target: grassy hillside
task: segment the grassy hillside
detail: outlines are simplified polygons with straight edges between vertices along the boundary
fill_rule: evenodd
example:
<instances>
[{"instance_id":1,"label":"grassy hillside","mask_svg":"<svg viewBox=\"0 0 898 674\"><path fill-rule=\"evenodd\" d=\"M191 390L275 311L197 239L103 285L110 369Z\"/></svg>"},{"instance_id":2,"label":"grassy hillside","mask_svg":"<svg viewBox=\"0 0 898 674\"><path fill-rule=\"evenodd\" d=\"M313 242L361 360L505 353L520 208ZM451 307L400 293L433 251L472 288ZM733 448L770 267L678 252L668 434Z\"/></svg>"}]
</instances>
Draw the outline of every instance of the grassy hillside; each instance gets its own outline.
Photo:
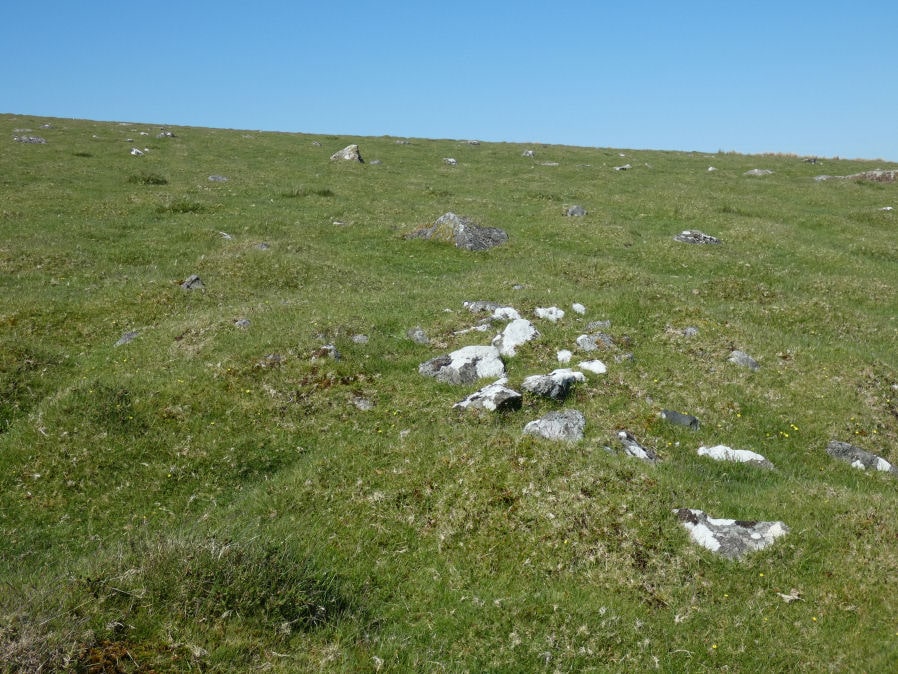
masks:
<instances>
[{"instance_id":1,"label":"grassy hillside","mask_svg":"<svg viewBox=\"0 0 898 674\"><path fill-rule=\"evenodd\" d=\"M898 667L898 481L835 462L824 451L829 439L845 440L898 463L898 262L896 184L812 178L895 166L831 159L813 165L791 156L754 156L251 132L158 126L0 115L0 660L3 671L668 671L892 671ZM558 306L568 312L558 324L533 318L542 336L505 361L514 387L528 374L549 372L591 321L608 320L615 346L598 354L609 370L578 385L565 404L525 397L522 411L504 414L458 414L451 406L479 386L453 387L418 375L419 363L467 344L485 344L498 330L459 333L479 320L462 306L468 299L501 301L531 318L536 307ZM693 545L671 511L697 507L718 518L785 521L791 532L771 547L734 562ZM478 254L403 235L451 210L509 233L507 244ZM525 423L559 407L576 407L587 417L586 438L576 445L558 444L521 435ZM763 453L777 470L714 462L696 455L699 445L722 444ZM619 429L628 429L663 458L655 467L612 451ZM657 414L668 407L700 418L698 432L668 424ZM721 238L720 246L692 246L672 239L688 228ZM330 154L357 142L367 163L331 162ZM754 372L726 361L733 348L750 353L762 367ZM179 283L199 274L205 289L185 291ZM429 346L407 338L415 325L428 332ZM589 211L582 219L562 215L574 203ZM46 143L15 142L14 136L40 136ZM752 168L771 169L771 176L744 176Z\"/></svg>"}]
</instances>

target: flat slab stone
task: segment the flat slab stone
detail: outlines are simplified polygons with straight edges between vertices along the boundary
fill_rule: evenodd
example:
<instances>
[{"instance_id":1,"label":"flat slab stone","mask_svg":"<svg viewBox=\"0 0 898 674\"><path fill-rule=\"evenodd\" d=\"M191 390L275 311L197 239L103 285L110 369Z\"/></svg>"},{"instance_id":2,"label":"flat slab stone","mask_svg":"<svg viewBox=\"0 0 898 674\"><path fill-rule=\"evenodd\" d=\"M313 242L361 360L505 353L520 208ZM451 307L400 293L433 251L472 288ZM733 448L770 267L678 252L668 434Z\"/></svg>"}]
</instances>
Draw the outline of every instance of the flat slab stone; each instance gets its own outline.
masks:
<instances>
[{"instance_id":1,"label":"flat slab stone","mask_svg":"<svg viewBox=\"0 0 898 674\"><path fill-rule=\"evenodd\" d=\"M691 415L682 413L672 410L662 410L660 417L664 420L675 425L684 426L696 431L700 426L699 420L695 417Z\"/></svg>"},{"instance_id":2,"label":"flat slab stone","mask_svg":"<svg viewBox=\"0 0 898 674\"><path fill-rule=\"evenodd\" d=\"M831 457L849 463L852 467L864 470L869 469L889 473L893 475L898 475L898 469L886 460L857 446L844 442L833 440L828 443L826 450Z\"/></svg>"},{"instance_id":3,"label":"flat slab stone","mask_svg":"<svg viewBox=\"0 0 898 674\"><path fill-rule=\"evenodd\" d=\"M529 393L557 400L562 400L567 397L574 383L585 381L585 376L581 373L568 368L560 368L546 375L532 375L525 378L522 384L522 388Z\"/></svg>"},{"instance_id":4,"label":"flat slab stone","mask_svg":"<svg viewBox=\"0 0 898 674\"><path fill-rule=\"evenodd\" d=\"M425 376L432 377L443 383L458 384L468 384L473 383L482 378L501 378L505 373L504 365L498 349L493 346L468 346L446 355L440 356L419 365L419 373Z\"/></svg>"},{"instance_id":5,"label":"flat slab stone","mask_svg":"<svg viewBox=\"0 0 898 674\"><path fill-rule=\"evenodd\" d=\"M701 245L706 244L719 244L721 243L720 239L704 233L698 230L685 230L674 236L674 240L680 242L692 244L697 244Z\"/></svg>"},{"instance_id":6,"label":"flat slab stone","mask_svg":"<svg viewBox=\"0 0 898 674\"><path fill-rule=\"evenodd\" d=\"M529 422L523 429L524 434L555 441L576 442L582 440L585 426L585 417L577 410L552 411L540 419Z\"/></svg>"},{"instance_id":7,"label":"flat slab stone","mask_svg":"<svg viewBox=\"0 0 898 674\"><path fill-rule=\"evenodd\" d=\"M763 456L749 450L733 449L725 445L717 445L710 447L701 446L697 451L698 455L710 458L719 461L728 461L742 463L748 463L769 469L773 469L773 464Z\"/></svg>"},{"instance_id":8,"label":"flat slab stone","mask_svg":"<svg viewBox=\"0 0 898 674\"><path fill-rule=\"evenodd\" d=\"M755 359L746 353L740 350L733 350L728 358L728 362L736 364L747 368L754 371L760 370L760 366Z\"/></svg>"},{"instance_id":9,"label":"flat slab stone","mask_svg":"<svg viewBox=\"0 0 898 674\"><path fill-rule=\"evenodd\" d=\"M681 524L687 529L692 540L699 545L723 557L730 559L738 559L749 553L763 549L773 544L775 540L789 533L789 527L780 521L753 521L711 518L702 511L695 509L682 508L673 510Z\"/></svg>"},{"instance_id":10,"label":"flat slab stone","mask_svg":"<svg viewBox=\"0 0 898 674\"><path fill-rule=\"evenodd\" d=\"M539 331L535 328L531 322L525 319L518 318L508 323L503 331L493 339L492 343L495 348L497 348L500 354L509 357L516 355L517 348L528 342L540 337Z\"/></svg>"},{"instance_id":11,"label":"flat slab stone","mask_svg":"<svg viewBox=\"0 0 898 674\"><path fill-rule=\"evenodd\" d=\"M608 371L606 365L600 360L591 360L587 361L582 361L577 365L581 370L585 370L597 374L604 374Z\"/></svg>"}]
</instances>

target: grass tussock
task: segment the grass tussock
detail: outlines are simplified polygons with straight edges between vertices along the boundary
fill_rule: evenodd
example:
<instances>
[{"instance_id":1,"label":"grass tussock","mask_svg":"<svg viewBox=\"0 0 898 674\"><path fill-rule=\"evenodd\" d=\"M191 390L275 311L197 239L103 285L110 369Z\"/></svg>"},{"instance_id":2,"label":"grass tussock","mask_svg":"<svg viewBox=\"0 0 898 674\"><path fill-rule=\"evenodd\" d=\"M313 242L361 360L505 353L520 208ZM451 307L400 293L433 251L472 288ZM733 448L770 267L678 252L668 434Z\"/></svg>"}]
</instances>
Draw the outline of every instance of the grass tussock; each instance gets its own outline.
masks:
<instances>
[{"instance_id":1,"label":"grass tussock","mask_svg":"<svg viewBox=\"0 0 898 674\"><path fill-rule=\"evenodd\" d=\"M891 585L897 569L898 501L891 476L835 462L824 450L831 439L852 442L894 464L898 461L898 386L894 182L813 179L824 169L799 157L540 146L536 162L521 157L526 146L420 139L409 145L392 140L180 128L140 161L122 152L126 139L158 127L55 119L48 145L10 142L0 156L0 664L1 672L274 671L892 671L898 667L897 615ZM563 403L526 394L519 411L463 413L452 406L488 381L457 387L418 375L419 364L464 346L488 344L506 325L464 305L480 299L513 307L541 333L504 361L510 387L559 367L558 351L604 362L608 371L576 384ZM673 513L677 508L698 508L717 518L784 521L791 532L766 549L731 562L693 544ZM508 233L508 242L479 254L458 249L449 241L404 236L450 211ZM527 422L566 407L587 418L582 442L562 445L522 435ZM776 468L717 463L696 453L718 443L763 454ZM625 429L661 458L654 466L623 455L617 433ZM830 159L824 171L846 177L891 168L888 164ZM332 163L328 156L351 142L382 165ZM0 115L1 139L49 121ZM699 230L722 241L711 247L673 241L683 230ZM676 427L659 417L663 409L694 415L699 428ZM729 362L734 349L751 355L758 370ZM538 307L565 310L558 322L535 318ZM202 279L202 292L179 287L192 274ZM577 344L582 334L597 337L593 352ZM588 217L564 215L576 203ZM209 173L232 178L210 186ZM773 173L747 177L758 166Z\"/></svg>"}]
</instances>

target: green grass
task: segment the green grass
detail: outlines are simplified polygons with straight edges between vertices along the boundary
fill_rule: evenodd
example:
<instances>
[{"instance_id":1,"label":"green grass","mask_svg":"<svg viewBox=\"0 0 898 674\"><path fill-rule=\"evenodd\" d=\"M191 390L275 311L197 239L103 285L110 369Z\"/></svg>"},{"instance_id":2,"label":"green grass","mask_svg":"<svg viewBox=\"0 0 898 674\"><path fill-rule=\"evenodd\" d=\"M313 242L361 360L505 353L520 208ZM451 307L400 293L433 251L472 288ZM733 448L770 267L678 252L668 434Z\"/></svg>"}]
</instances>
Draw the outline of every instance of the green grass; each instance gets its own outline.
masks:
<instances>
[{"instance_id":1,"label":"green grass","mask_svg":"<svg viewBox=\"0 0 898 674\"><path fill-rule=\"evenodd\" d=\"M704 671L892 671L898 664L898 498L893 480L835 463L824 452L830 438L851 442L898 462L898 306L894 240L896 184L812 180L893 165L833 159L814 166L792 157L535 146L535 159L520 157L525 146L422 139L364 138L181 128L159 139L157 126L2 115L0 166L0 655L1 671ZM502 415L457 414L450 407L476 387L452 387L418 376L417 364L454 348L487 341L492 333L454 334L477 321L461 304L478 298L504 302L530 317L535 307L556 305L569 311L559 324L536 321L542 336L506 362L514 386L526 375L554 370L556 349L571 348L589 321L607 319L618 349L598 354L610 370L575 389L569 402L588 418L585 441L561 446L522 436L524 423L560 405L527 398L521 411ZM786 521L792 532L773 546L735 563L691 545L671 510L698 507L716 517ZM450 210L510 233L506 245L479 254L405 236ZM762 453L778 467L772 473L710 462L696 456L697 446L721 443ZM606 451L624 427L664 459L654 467ZM698 432L667 425L657 415L663 407L694 414L703 422ZM720 246L689 246L672 241L684 229L699 229L723 240ZM331 153L358 142L367 164L330 162ZM726 362L736 347L760 361L755 373ZM14 129L39 129L45 146L11 142ZM418 324L432 337L430 347L413 343L405 332ZM195 273L206 289L186 292L178 284ZM583 219L562 215L572 203L587 208ZM129 155L132 141L150 149L141 158ZM743 176L751 168L772 168L769 177ZM360 396L376 403L368 412L352 404ZM324 344L335 344L341 358L322 356ZM574 301L588 306L584 317L568 310Z\"/></svg>"}]
</instances>

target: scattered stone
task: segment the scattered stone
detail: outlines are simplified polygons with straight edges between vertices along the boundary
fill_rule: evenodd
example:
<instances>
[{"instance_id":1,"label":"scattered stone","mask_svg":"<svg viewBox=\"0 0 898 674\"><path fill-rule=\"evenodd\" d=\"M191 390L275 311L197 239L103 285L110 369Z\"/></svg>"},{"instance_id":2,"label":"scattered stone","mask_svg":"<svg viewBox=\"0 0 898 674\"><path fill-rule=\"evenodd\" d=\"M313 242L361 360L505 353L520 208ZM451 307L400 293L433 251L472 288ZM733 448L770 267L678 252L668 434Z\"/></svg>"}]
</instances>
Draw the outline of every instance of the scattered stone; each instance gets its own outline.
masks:
<instances>
[{"instance_id":1,"label":"scattered stone","mask_svg":"<svg viewBox=\"0 0 898 674\"><path fill-rule=\"evenodd\" d=\"M529 422L523 429L524 434L555 441L577 442L583 439L585 424L585 417L577 410L552 411L540 419Z\"/></svg>"},{"instance_id":2,"label":"scattered stone","mask_svg":"<svg viewBox=\"0 0 898 674\"><path fill-rule=\"evenodd\" d=\"M870 469L894 474L898 474L898 469L889 462L884 459L861 448L845 442L833 440L828 443L826 450L829 455L834 458L848 463L853 467L863 470Z\"/></svg>"},{"instance_id":3,"label":"scattered stone","mask_svg":"<svg viewBox=\"0 0 898 674\"><path fill-rule=\"evenodd\" d=\"M43 137L27 135L21 136L17 135L13 137L14 142L24 143L29 144L45 144L48 142Z\"/></svg>"},{"instance_id":4,"label":"scattered stone","mask_svg":"<svg viewBox=\"0 0 898 674\"><path fill-rule=\"evenodd\" d=\"M597 321L594 321L587 324L586 329L590 331L594 331L605 330L610 329L612 324L610 320L601 320Z\"/></svg>"},{"instance_id":5,"label":"scattered stone","mask_svg":"<svg viewBox=\"0 0 898 674\"><path fill-rule=\"evenodd\" d=\"M607 367L601 360L590 360L588 361L582 361L577 365L581 370L585 370L597 374L603 374L607 373Z\"/></svg>"},{"instance_id":6,"label":"scattered stone","mask_svg":"<svg viewBox=\"0 0 898 674\"><path fill-rule=\"evenodd\" d=\"M156 136L157 139L175 137L175 134L171 131L163 128Z\"/></svg>"},{"instance_id":7,"label":"scattered stone","mask_svg":"<svg viewBox=\"0 0 898 674\"><path fill-rule=\"evenodd\" d=\"M476 301L464 301L462 306L467 309L472 313L480 313L493 312L501 308L503 306L496 302L481 300Z\"/></svg>"},{"instance_id":8,"label":"scattered stone","mask_svg":"<svg viewBox=\"0 0 898 674\"><path fill-rule=\"evenodd\" d=\"M421 228L409 234L406 238L421 238L429 240L434 239L453 243L456 247L471 251L482 251L505 243L508 239L507 233L498 228L480 226L467 218L448 212L436 220L432 226Z\"/></svg>"},{"instance_id":9,"label":"scattered stone","mask_svg":"<svg viewBox=\"0 0 898 674\"><path fill-rule=\"evenodd\" d=\"M216 174L215 174L208 176L208 180L212 182L227 182L228 178L224 176Z\"/></svg>"},{"instance_id":10,"label":"scattered stone","mask_svg":"<svg viewBox=\"0 0 898 674\"><path fill-rule=\"evenodd\" d=\"M713 172L717 170L715 167L711 166L709 166L707 170L709 172Z\"/></svg>"},{"instance_id":11,"label":"scattered stone","mask_svg":"<svg viewBox=\"0 0 898 674\"><path fill-rule=\"evenodd\" d=\"M457 166L457 162L458 163L456 159L451 157L446 157L442 159L444 163L450 166Z\"/></svg>"},{"instance_id":12,"label":"scattered stone","mask_svg":"<svg viewBox=\"0 0 898 674\"><path fill-rule=\"evenodd\" d=\"M829 180L835 178L834 176L826 175L819 175L815 177L814 176L814 181L817 182L821 182Z\"/></svg>"},{"instance_id":13,"label":"scattered stone","mask_svg":"<svg viewBox=\"0 0 898 674\"><path fill-rule=\"evenodd\" d=\"M522 157L532 158L535 156L533 150L526 150L522 153Z\"/></svg>"},{"instance_id":14,"label":"scattered stone","mask_svg":"<svg viewBox=\"0 0 898 674\"><path fill-rule=\"evenodd\" d=\"M360 345L364 345L369 343L369 337L364 334L356 334L351 337L351 341L356 344Z\"/></svg>"},{"instance_id":15,"label":"scattered stone","mask_svg":"<svg viewBox=\"0 0 898 674\"><path fill-rule=\"evenodd\" d=\"M877 210L884 211L890 211L894 210L892 206L886 206L879 209Z\"/></svg>"},{"instance_id":16,"label":"scattered stone","mask_svg":"<svg viewBox=\"0 0 898 674\"><path fill-rule=\"evenodd\" d=\"M361 411L368 411L372 410L375 406L374 402L369 399L362 396L354 396L352 400L352 404Z\"/></svg>"},{"instance_id":17,"label":"scattered stone","mask_svg":"<svg viewBox=\"0 0 898 674\"><path fill-rule=\"evenodd\" d=\"M144 152L137 148L132 148L130 152L131 156L144 156Z\"/></svg>"},{"instance_id":18,"label":"scattered stone","mask_svg":"<svg viewBox=\"0 0 898 674\"><path fill-rule=\"evenodd\" d=\"M739 350L733 350L728 358L728 362L736 364L748 368L753 371L756 371L760 369L760 365L750 356L744 352Z\"/></svg>"},{"instance_id":19,"label":"scattered stone","mask_svg":"<svg viewBox=\"0 0 898 674\"><path fill-rule=\"evenodd\" d=\"M578 205L572 205L565 210L564 213L565 216L574 217L581 217L586 216L587 212L582 206Z\"/></svg>"},{"instance_id":20,"label":"scattered stone","mask_svg":"<svg viewBox=\"0 0 898 674\"><path fill-rule=\"evenodd\" d=\"M499 307L494 310L492 314L492 319L510 321L522 319L518 311L512 307L506 306L504 307Z\"/></svg>"},{"instance_id":21,"label":"scattered stone","mask_svg":"<svg viewBox=\"0 0 898 674\"><path fill-rule=\"evenodd\" d=\"M249 319L241 318L234 321L234 325L238 328L245 329L249 327L251 323Z\"/></svg>"},{"instance_id":22,"label":"scattered stone","mask_svg":"<svg viewBox=\"0 0 898 674\"><path fill-rule=\"evenodd\" d=\"M660 462L660 458L652 449L642 446L630 432L626 430L622 430L618 432L618 438L620 443L624 448L625 453L630 456L636 458L652 463Z\"/></svg>"},{"instance_id":23,"label":"scattered stone","mask_svg":"<svg viewBox=\"0 0 898 674\"><path fill-rule=\"evenodd\" d=\"M632 167L629 163L624 165L620 166L613 167L615 171L624 171L628 170L632 168Z\"/></svg>"},{"instance_id":24,"label":"scattered stone","mask_svg":"<svg viewBox=\"0 0 898 674\"><path fill-rule=\"evenodd\" d=\"M447 355L439 356L419 365L419 373L424 376L432 377L443 383L458 384L470 384L481 378L498 378L503 376L505 372L504 365L501 359L499 350L493 346L468 346L453 352Z\"/></svg>"},{"instance_id":25,"label":"scattered stone","mask_svg":"<svg viewBox=\"0 0 898 674\"><path fill-rule=\"evenodd\" d=\"M695 543L717 554L729 559L738 559L748 553L766 548L776 540L789 532L789 527L782 522L743 521L728 519L717 519L709 517L701 510L682 508L673 511L686 529Z\"/></svg>"},{"instance_id":26,"label":"scattered stone","mask_svg":"<svg viewBox=\"0 0 898 674\"><path fill-rule=\"evenodd\" d=\"M124 345L132 341L139 335L139 331L128 331L121 336L115 343L114 346L116 347Z\"/></svg>"},{"instance_id":27,"label":"scattered stone","mask_svg":"<svg viewBox=\"0 0 898 674\"><path fill-rule=\"evenodd\" d=\"M613 339L610 336L603 333L596 333L592 334L581 334L576 340L576 344L581 350L589 352L596 350L600 348L605 349L609 349L614 347Z\"/></svg>"},{"instance_id":28,"label":"scattered stone","mask_svg":"<svg viewBox=\"0 0 898 674\"><path fill-rule=\"evenodd\" d=\"M479 390L453 406L454 409L484 409L490 411L508 411L521 409L522 403L522 394L506 386L508 379L503 377L495 382Z\"/></svg>"},{"instance_id":29,"label":"scattered stone","mask_svg":"<svg viewBox=\"0 0 898 674\"><path fill-rule=\"evenodd\" d=\"M361 155L357 144L350 144L341 150L331 155L330 160L336 160L355 161L361 163L365 163Z\"/></svg>"},{"instance_id":30,"label":"scattered stone","mask_svg":"<svg viewBox=\"0 0 898 674\"><path fill-rule=\"evenodd\" d=\"M278 367L282 365L285 359L281 354L276 353L266 354L266 356L256 363L255 367L262 369Z\"/></svg>"},{"instance_id":31,"label":"scattered stone","mask_svg":"<svg viewBox=\"0 0 898 674\"><path fill-rule=\"evenodd\" d=\"M541 162L540 165L550 167L554 167L559 166L559 162L545 161L546 162Z\"/></svg>"},{"instance_id":32,"label":"scattered stone","mask_svg":"<svg viewBox=\"0 0 898 674\"><path fill-rule=\"evenodd\" d=\"M775 468L771 462L761 455L748 450L734 449L724 445L716 445L712 447L701 446L697 451L698 455L707 457L719 461L726 461L742 463L750 463L768 469Z\"/></svg>"},{"instance_id":33,"label":"scattered stone","mask_svg":"<svg viewBox=\"0 0 898 674\"><path fill-rule=\"evenodd\" d=\"M270 249L270 245L265 242L261 242L255 246L259 250L264 250L262 251L268 250Z\"/></svg>"},{"instance_id":34,"label":"scattered stone","mask_svg":"<svg viewBox=\"0 0 898 674\"><path fill-rule=\"evenodd\" d=\"M382 164L382 160L378 159L376 159L369 162L369 165L373 166Z\"/></svg>"},{"instance_id":35,"label":"scattered stone","mask_svg":"<svg viewBox=\"0 0 898 674\"><path fill-rule=\"evenodd\" d=\"M430 344L430 338L420 325L416 325L415 327L407 329L404 335L417 344Z\"/></svg>"},{"instance_id":36,"label":"scattered stone","mask_svg":"<svg viewBox=\"0 0 898 674\"><path fill-rule=\"evenodd\" d=\"M186 278L180 285L181 288L185 290L204 290L205 287L203 282L198 275L194 274Z\"/></svg>"},{"instance_id":37,"label":"scattered stone","mask_svg":"<svg viewBox=\"0 0 898 674\"><path fill-rule=\"evenodd\" d=\"M745 172L743 175L750 176L764 176L768 175L773 174L773 170L761 169L753 169Z\"/></svg>"},{"instance_id":38,"label":"scattered stone","mask_svg":"<svg viewBox=\"0 0 898 674\"><path fill-rule=\"evenodd\" d=\"M898 171L894 170L886 170L876 169L846 176L845 179L852 180L857 180L877 182L895 182L898 175Z\"/></svg>"},{"instance_id":39,"label":"scattered stone","mask_svg":"<svg viewBox=\"0 0 898 674\"><path fill-rule=\"evenodd\" d=\"M694 416L671 410L662 410L660 417L664 420L672 424L687 427L693 430L698 430L700 426L699 420Z\"/></svg>"},{"instance_id":40,"label":"scattered stone","mask_svg":"<svg viewBox=\"0 0 898 674\"><path fill-rule=\"evenodd\" d=\"M220 236L225 239L228 240L232 240L233 236L228 233L223 231L219 231Z\"/></svg>"},{"instance_id":41,"label":"scattered stone","mask_svg":"<svg viewBox=\"0 0 898 674\"><path fill-rule=\"evenodd\" d=\"M326 344L317 349L311 356L312 361L322 358L328 358L334 360L340 360L341 356L340 353L334 344Z\"/></svg>"},{"instance_id":42,"label":"scattered stone","mask_svg":"<svg viewBox=\"0 0 898 674\"><path fill-rule=\"evenodd\" d=\"M469 145L475 146L479 146L481 144L479 140L468 140L467 143Z\"/></svg>"},{"instance_id":43,"label":"scattered stone","mask_svg":"<svg viewBox=\"0 0 898 674\"><path fill-rule=\"evenodd\" d=\"M699 329L693 326L688 326L682 330L681 334L685 337L689 338L699 335Z\"/></svg>"},{"instance_id":44,"label":"scattered stone","mask_svg":"<svg viewBox=\"0 0 898 674\"><path fill-rule=\"evenodd\" d=\"M564 364L570 363L573 353L569 350L564 349L557 352L557 359L559 363Z\"/></svg>"},{"instance_id":45,"label":"scattered stone","mask_svg":"<svg viewBox=\"0 0 898 674\"><path fill-rule=\"evenodd\" d=\"M585 315L586 311L586 307L582 304L578 303L573 303L571 309L576 313L580 315Z\"/></svg>"},{"instance_id":46,"label":"scattered stone","mask_svg":"<svg viewBox=\"0 0 898 674\"><path fill-rule=\"evenodd\" d=\"M555 370L547 375L532 375L525 378L522 384L522 388L529 393L557 400L562 400L567 397L574 383L585 381L585 377L582 373L566 368Z\"/></svg>"},{"instance_id":47,"label":"scattered stone","mask_svg":"<svg viewBox=\"0 0 898 674\"><path fill-rule=\"evenodd\" d=\"M562 309L552 306L554 307L537 307L534 311L535 316L538 318L548 320L553 323L556 322L564 317L565 313Z\"/></svg>"},{"instance_id":48,"label":"scattered stone","mask_svg":"<svg viewBox=\"0 0 898 674\"><path fill-rule=\"evenodd\" d=\"M717 238L697 230L685 230L682 232L674 236L674 240L680 242L694 244L719 244L722 242Z\"/></svg>"},{"instance_id":49,"label":"scattered stone","mask_svg":"<svg viewBox=\"0 0 898 674\"><path fill-rule=\"evenodd\" d=\"M314 147L321 147L321 143L319 141L315 140L316 141L312 141L311 145Z\"/></svg>"},{"instance_id":50,"label":"scattered stone","mask_svg":"<svg viewBox=\"0 0 898 674\"><path fill-rule=\"evenodd\" d=\"M506 356L512 356L516 355L516 349L520 346L539 337L541 335L529 320L519 318L511 321L505 328L502 333L496 336L492 341L493 347L497 349L500 354Z\"/></svg>"}]
</instances>

